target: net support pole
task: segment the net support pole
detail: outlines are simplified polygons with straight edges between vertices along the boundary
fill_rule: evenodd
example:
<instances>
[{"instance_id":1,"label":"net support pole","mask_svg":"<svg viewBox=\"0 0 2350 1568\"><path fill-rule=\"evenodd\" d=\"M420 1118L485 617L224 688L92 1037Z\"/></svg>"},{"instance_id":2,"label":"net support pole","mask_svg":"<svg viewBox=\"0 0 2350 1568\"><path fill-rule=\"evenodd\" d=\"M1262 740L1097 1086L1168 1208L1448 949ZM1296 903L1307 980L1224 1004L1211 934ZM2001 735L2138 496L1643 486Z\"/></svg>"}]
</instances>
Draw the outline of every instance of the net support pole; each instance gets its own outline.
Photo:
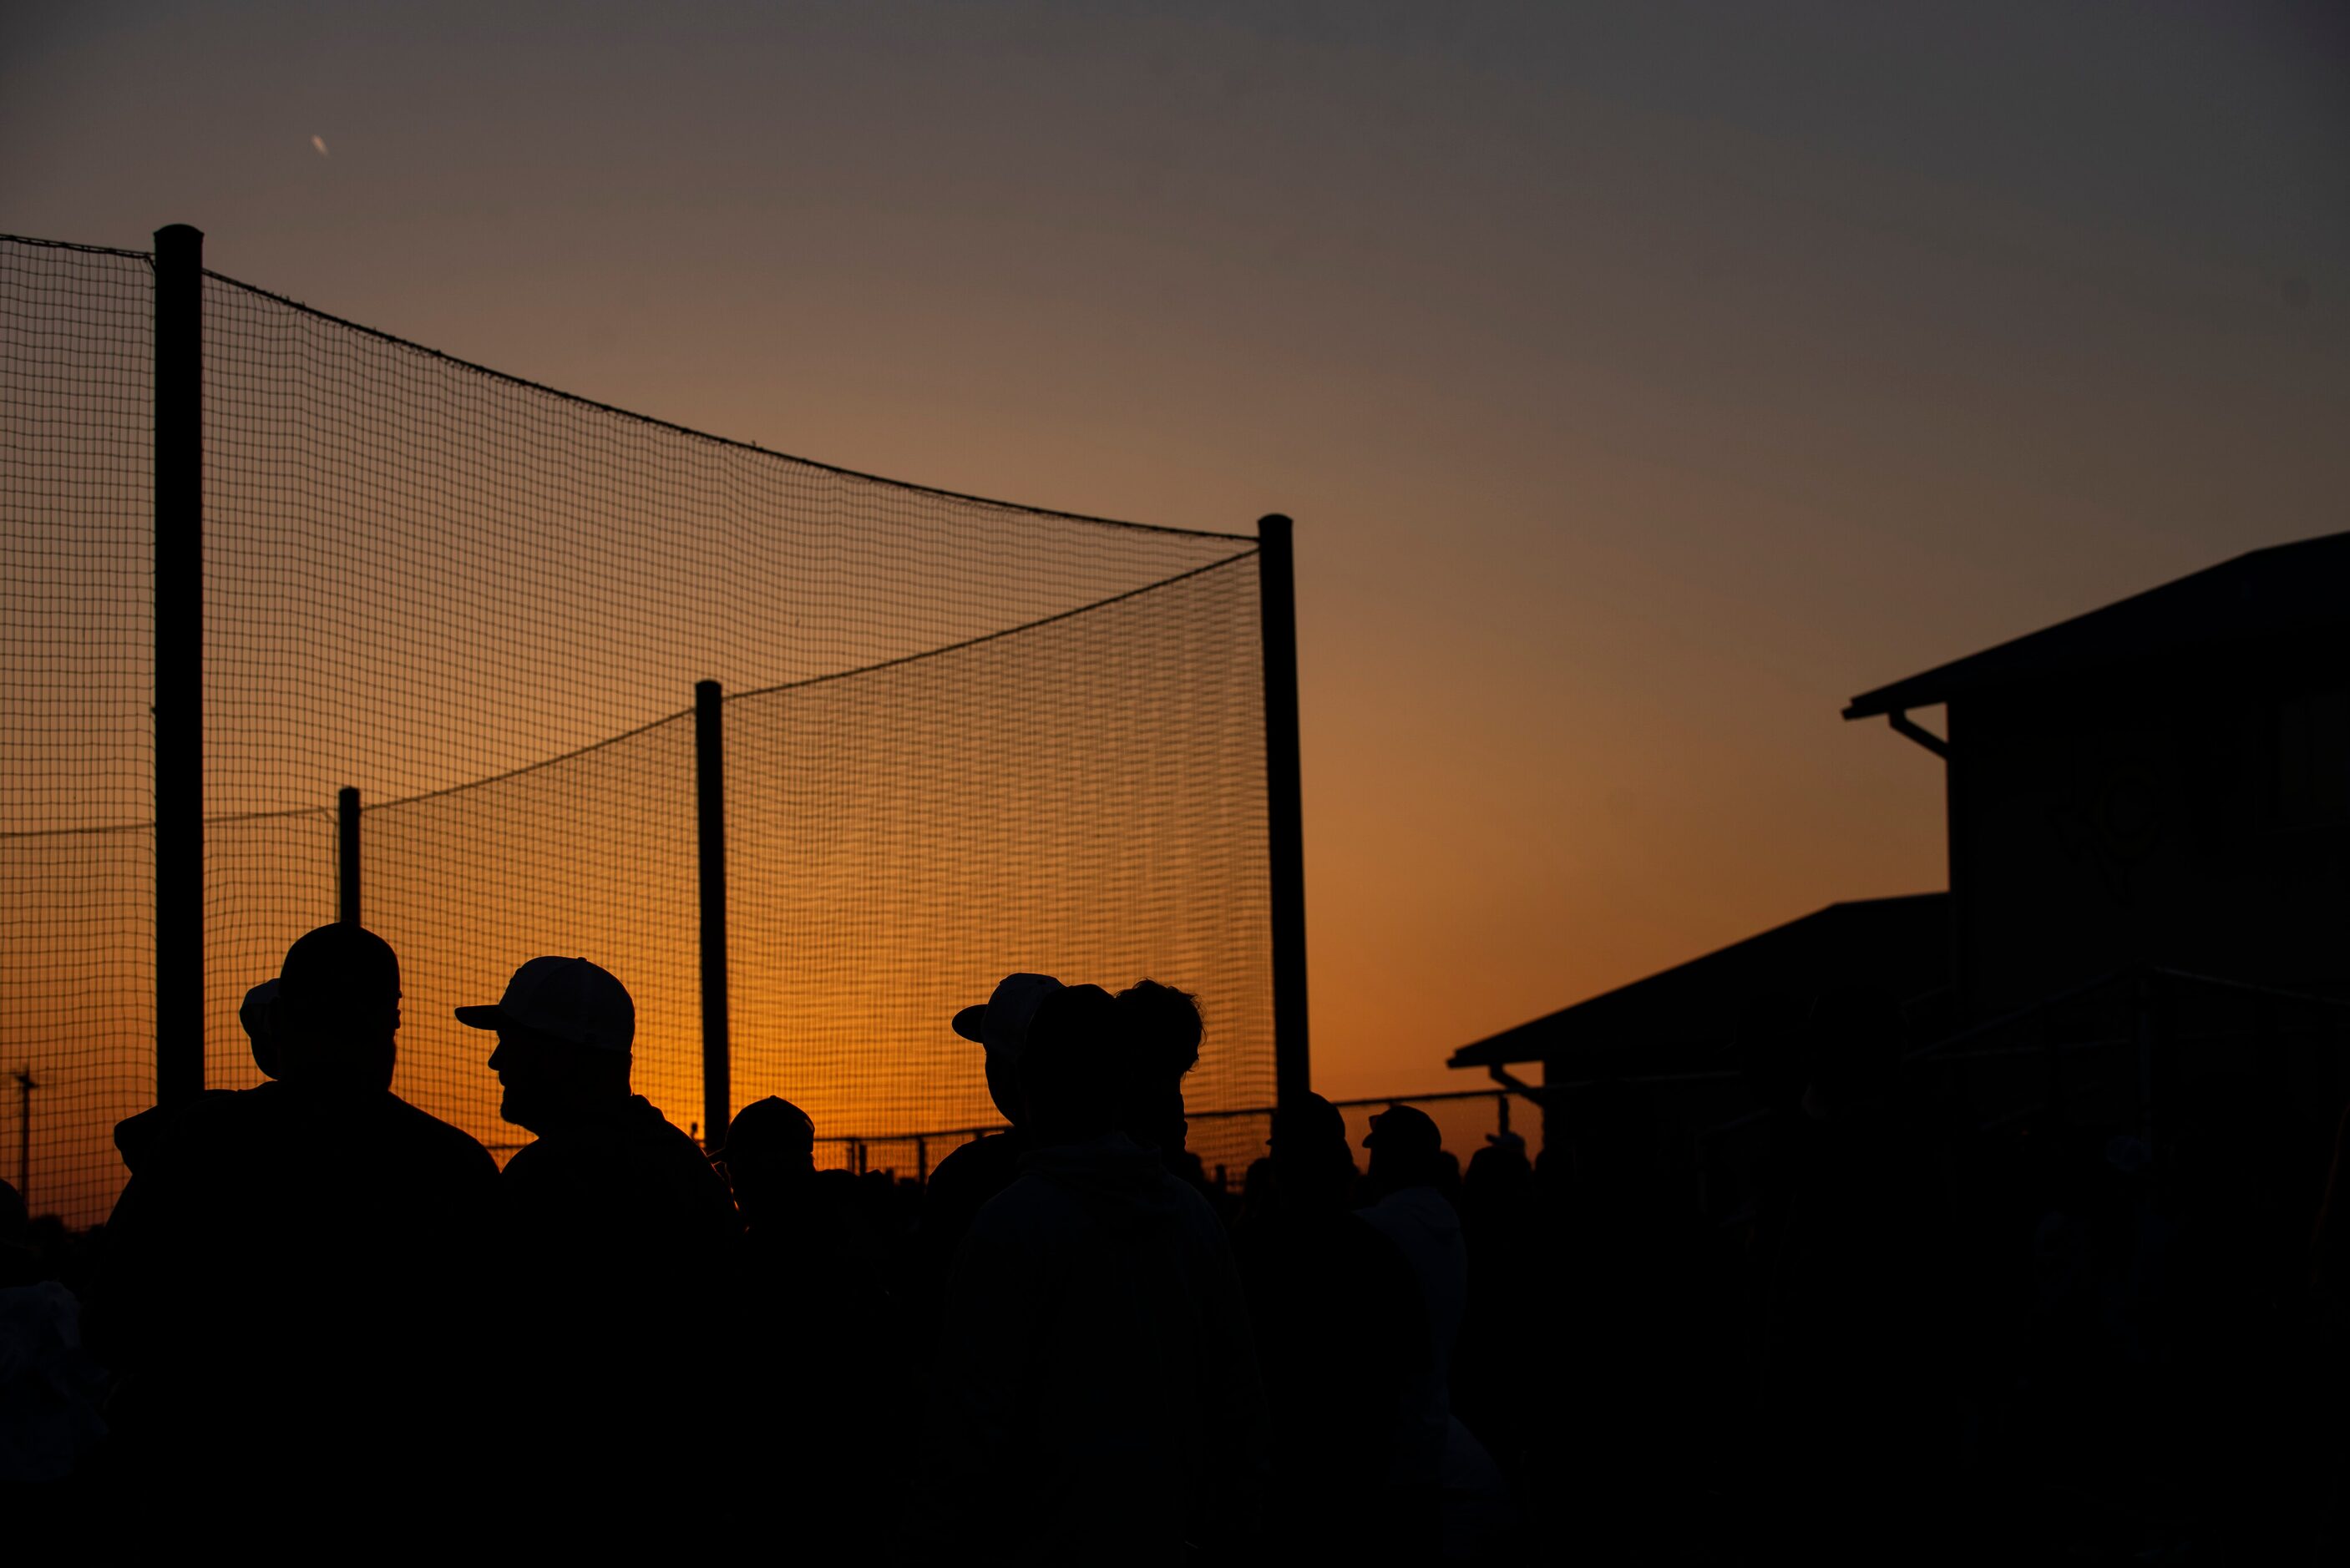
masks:
<instances>
[{"instance_id":1,"label":"net support pole","mask_svg":"<svg viewBox=\"0 0 2350 1568\"><path fill-rule=\"evenodd\" d=\"M1291 1106L1311 1091L1308 1022L1298 697L1292 519L1273 514L1259 520L1261 595L1276 1102Z\"/></svg>"},{"instance_id":2,"label":"net support pole","mask_svg":"<svg viewBox=\"0 0 2350 1568\"><path fill-rule=\"evenodd\" d=\"M348 925L361 924L360 836L360 795L357 787L346 786L338 790L337 817L338 885L338 922Z\"/></svg>"},{"instance_id":3,"label":"net support pole","mask_svg":"<svg viewBox=\"0 0 2350 1568\"><path fill-rule=\"evenodd\" d=\"M190 225L173 224L154 234L153 409L153 650L156 1064L158 1103L175 1104L201 1093L204 1080L204 995L203 736L203 233Z\"/></svg>"},{"instance_id":4,"label":"net support pole","mask_svg":"<svg viewBox=\"0 0 2350 1568\"><path fill-rule=\"evenodd\" d=\"M731 1119L724 823L723 689L717 680L702 680L695 688L695 740L700 909L700 942L704 1103L702 1122L705 1147L722 1144Z\"/></svg>"}]
</instances>

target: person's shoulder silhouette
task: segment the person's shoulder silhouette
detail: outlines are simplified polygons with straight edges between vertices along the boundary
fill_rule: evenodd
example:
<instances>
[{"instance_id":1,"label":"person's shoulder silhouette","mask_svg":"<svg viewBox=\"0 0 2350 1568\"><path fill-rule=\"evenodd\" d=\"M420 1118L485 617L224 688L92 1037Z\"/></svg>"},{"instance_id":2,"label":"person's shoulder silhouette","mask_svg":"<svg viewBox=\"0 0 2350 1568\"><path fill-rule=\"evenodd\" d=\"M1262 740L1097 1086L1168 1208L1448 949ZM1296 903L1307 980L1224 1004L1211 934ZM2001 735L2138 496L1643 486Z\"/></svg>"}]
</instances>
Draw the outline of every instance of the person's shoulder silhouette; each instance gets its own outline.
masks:
<instances>
[{"instance_id":1,"label":"person's shoulder silhouette","mask_svg":"<svg viewBox=\"0 0 2350 1568\"><path fill-rule=\"evenodd\" d=\"M118 1140L135 1170L133 1182L178 1186L216 1208L234 1233L275 1254L282 1239L270 1225L321 1227L311 1244L359 1246L380 1226L432 1226L462 1220L469 1205L484 1203L496 1167L478 1140L392 1095L401 984L396 955L381 939L356 924L335 924L310 931L289 949L279 980L248 999L246 1022L267 1081L247 1091L206 1094L182 1107L133 1118L118 1130Z\"/></svg>"}]
</instances>

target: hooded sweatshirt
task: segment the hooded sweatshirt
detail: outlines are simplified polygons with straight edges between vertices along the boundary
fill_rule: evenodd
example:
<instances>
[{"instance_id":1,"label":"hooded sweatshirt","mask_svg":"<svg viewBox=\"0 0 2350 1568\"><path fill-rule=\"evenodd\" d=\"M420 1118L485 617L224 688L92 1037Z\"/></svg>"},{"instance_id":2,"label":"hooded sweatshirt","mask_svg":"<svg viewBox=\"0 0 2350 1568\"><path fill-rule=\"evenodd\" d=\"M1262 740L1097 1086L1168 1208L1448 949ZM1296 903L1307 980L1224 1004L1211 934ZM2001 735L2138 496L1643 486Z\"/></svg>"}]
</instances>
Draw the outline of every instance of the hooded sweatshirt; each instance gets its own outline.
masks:
<instances>
[{"instance_id":1,"label":"hooded sweatshirt","mask_svg":"<svg viewBox=\"0 0 2350 1568\"><path fill-rule=\"evenodd\" d=\"M1022 1159L1020 1179L980 1210L959 1251L950 1280L929 1422L922 1532L941 1541L987 1543L986 1556L1042 1563L1115 1556L1128 1562L1181 1562L1187 1547L1231 1540L1245 1528L1266 1469L1266 1416L1241 1287L1222 1228L1202 1198L1166 1172L1156 1153L1117 1133L1091 1140L1036 1149Z\"/></svg>"}]
</instances>

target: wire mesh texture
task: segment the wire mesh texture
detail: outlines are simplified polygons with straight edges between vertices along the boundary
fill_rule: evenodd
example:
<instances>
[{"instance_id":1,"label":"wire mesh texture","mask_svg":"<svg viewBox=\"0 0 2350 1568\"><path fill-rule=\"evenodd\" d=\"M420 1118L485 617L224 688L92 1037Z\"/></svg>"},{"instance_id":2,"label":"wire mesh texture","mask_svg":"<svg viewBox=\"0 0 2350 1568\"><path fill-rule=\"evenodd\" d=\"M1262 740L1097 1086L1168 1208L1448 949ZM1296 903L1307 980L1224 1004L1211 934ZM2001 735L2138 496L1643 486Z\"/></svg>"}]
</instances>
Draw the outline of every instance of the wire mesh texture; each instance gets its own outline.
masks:
<instances>
[{"instance_id":1,"label":"wire mesh texture","mask_svg":"<svg viewBox=\"0 0 2350 1568\"><path fill-rule=\"evenodd\" d=\"M1266 1105L1274 1085L1258 562L1253 537L1082 519L885 481L703 435L513 379L209 273L203 286L206 1084L229 1088L258 1081L234 1011L296 936L336 915L336 790L360 790L362 919L400 952L405 993L397 1091L497 1147L527 1136L500 1122L486 1037L454 1023L453 1005L495 999L515 965L542 951L590 956L629 984L639 1009L636 1085L682 1127L702 1116L693 682L723 683L733 1106L782 1093L835 1138L880 1139L993 1122L978 1053L947 1022L1016 968L1120 986L1146 974L1199 992L1210 1028L1187 1095L1201 1109ZM152 1099L151 267L146 256L0 240L0 433L5 431L8 770L0 1068L35 1075L34 1205L81 1223L102 1218L121 1179L110 1125ZM1232 1117L1194 1133L1203 1158L1243 1165L1263 1129Z\"/></svg>"},{"instance_id":2,"label":"wire mesh texture","mask_svg":"<svg viewBox=\"0 0 2350 1568\"><path fill-rule=\"evenodd\" d=\"M0 721L8 759L0 781L0 1067L5 1075L5 1178L29 1183L36 1210L57 1209L78 1221L101 1217L116 1179L110 1127L152 1100L154 1026L151 692L151 269L138 253L0 243Z\"/></svg>"}]
</instances>

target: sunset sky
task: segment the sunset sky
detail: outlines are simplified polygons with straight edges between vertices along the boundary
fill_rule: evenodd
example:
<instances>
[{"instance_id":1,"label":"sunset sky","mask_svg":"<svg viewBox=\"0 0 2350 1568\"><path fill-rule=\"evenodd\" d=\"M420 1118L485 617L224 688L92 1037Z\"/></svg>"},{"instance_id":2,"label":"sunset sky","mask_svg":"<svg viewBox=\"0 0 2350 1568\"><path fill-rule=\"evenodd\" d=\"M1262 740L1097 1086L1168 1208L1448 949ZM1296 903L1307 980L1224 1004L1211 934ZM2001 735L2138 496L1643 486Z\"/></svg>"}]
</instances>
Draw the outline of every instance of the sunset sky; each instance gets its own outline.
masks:
<instances>
[{"instance_id":1,"label":"sunset sky","mask_svg":"<svg viewBox=\"0 0 2350 1568\"><path fill-rule=\"evenodd\" d=\"M2082 4L1249 5L119 5L19 0L0 11L0 231L132 247L173 221L203 228L211 266L361 322L593 398L837 464L1053 508L1237 532L1275 509L1295 516L1315 1086L1335 1096L1446 1086L1454 1046L1837 899L1941 887L1941 772L1923 751L1837 713L1848 695L2255 546L2350 526L2350 26L2338 5Z\"/></svg>"}]
</instances>

